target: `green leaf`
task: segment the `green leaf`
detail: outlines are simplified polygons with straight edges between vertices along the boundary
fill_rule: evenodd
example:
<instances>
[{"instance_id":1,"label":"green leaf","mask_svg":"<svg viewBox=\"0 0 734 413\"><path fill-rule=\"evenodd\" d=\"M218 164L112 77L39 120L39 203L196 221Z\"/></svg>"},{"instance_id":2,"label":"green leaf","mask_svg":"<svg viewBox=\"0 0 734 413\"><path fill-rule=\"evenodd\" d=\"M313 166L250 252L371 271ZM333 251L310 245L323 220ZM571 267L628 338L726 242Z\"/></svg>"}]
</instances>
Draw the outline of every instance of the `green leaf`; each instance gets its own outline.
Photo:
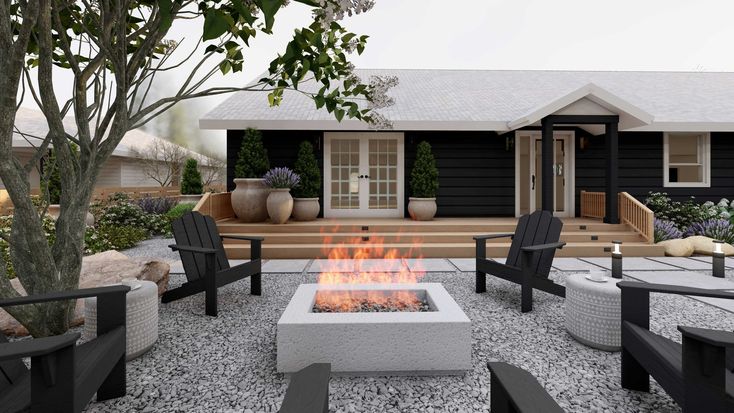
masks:
<instances>
[{"instance_id":1,"label":"green leaf","mask_svg":"<svg viewBox=\"0 0 734 413\"><path fill-rule=\"evenodd\" d=\"M334 111L335 115L335 116L338 122L341 122L345 114L345 111L342 109L337 109Z\"/></svg>"},{"instance_id":2,"label":"green leaf","mask_svg":"<svg viewBox=\"0 0 734 413\"><path fill-rule=\"evenodd\" d=\"M164 32L169 29L172 24L173 20L172 11L172 0L158 0L158 6L160 11L161 17L161 21L160 30Z\"/></svg>"},{"instance_id":3,"label":"green leaf","mask_svg":"<svg viewBox=\"0 0 734 413\"><path fill-rule=\"evenodd\" d=\"M217 38L224 34L230 28L225 15L220 11L215 9L211 9L206 12L203 33L203 40L205 41Z\"/></svg>"},{"instance_id":4,"label":"green leaf","mask_svg":"<svg viewBox=\"0 0 734 413\"><path fill-rule=\"evenodd\" d=\"M275 15L281 7L284 2L281 0L258 0L257 4L258 4L263 12L264 17L266 25L264 31L268 33L271 32L274 23L274 19Z\"/></svg>"}]
</instances>

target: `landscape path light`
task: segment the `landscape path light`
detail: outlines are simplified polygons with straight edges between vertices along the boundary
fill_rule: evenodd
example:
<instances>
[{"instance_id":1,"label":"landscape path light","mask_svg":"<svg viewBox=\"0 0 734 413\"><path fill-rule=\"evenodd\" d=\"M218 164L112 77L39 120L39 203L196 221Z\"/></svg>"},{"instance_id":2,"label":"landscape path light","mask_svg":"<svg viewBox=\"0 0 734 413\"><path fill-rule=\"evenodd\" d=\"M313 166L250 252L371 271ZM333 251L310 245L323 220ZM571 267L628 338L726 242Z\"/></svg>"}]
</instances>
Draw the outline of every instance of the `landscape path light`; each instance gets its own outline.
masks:
<instances>
[{"instance_id":1,"label":"landscape path light","mask_svg":"<svg viewBox=\"0 0 734 413\"><path fill-rule=\"evenodd\" d=\"M712 255L712 274L714 277L723 278L725 277L725 255L722 248L724 242L720 240L713 240L714 249Z\"/></svg>"},{"instance_id":2,"label":"landscape path light","mask_svg":"<svg viewBox=\"0 0 734 413\"><path fill-rule=\"evenodd\" d=\"M623 256L621 251L621 247L622 241L612 241L613 245L612 256L612 278L622 279L622 260Z\"/></svg>"}]
</instances>

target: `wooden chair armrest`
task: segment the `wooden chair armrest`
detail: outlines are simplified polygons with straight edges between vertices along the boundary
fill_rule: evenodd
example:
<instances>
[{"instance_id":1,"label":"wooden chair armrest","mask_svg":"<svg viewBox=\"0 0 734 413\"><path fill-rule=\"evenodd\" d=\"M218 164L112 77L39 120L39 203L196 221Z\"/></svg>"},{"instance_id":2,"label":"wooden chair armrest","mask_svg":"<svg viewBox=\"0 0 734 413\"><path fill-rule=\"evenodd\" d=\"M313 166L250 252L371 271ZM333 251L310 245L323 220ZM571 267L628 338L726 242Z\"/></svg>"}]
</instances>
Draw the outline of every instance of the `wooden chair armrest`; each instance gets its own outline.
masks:
<instances>
[{"instance_id":1,"label":"wooden chair armrest","mask_svg":"<svg viewBox=\"0 0 734 413\"><path fill-rule=\"evenodd\" d=\"M528 253L532 253L545 250L552 249L561 249L567 244L564 242L553 242L555 243L542 244L523 247L522 246L521 251Z\"/></svg>"},{"instance_id":2,"label":"wooden chair armrest","mask_svg":"<svg viewBox=\"0 0 734 413\"><path fill-rule=\"evenodd\" d=\"M223 239L233 239L240 240L257 241L261 242L265 239L264 237L256 236L233 235L221 235L219 236Z\"/></svg>"},{"instance_id":3,"label":"wooden chair armrest","mask_svg":"<svg viewBox=\"0 0 734 413\"><path fill-rule=\"evenodd\" d=\"M629 290L646 291L650 293L663 293L681 295L708 297L717 298L734 299L734 292L721 290L706 289L673 285L660 284L631 281L622 281L617 283L617 285L622 291Z\"/></svg>"},{"instance_id":4,"label":"wooden chair armrest","mask_svg":"<svg viewBox=\"0 0 734 413\"><path fill-rule=\"evenodd\" d=\"M484 240L501 238L510 237L511 239L514 238L514 233L505 233L503 234L494 234L478 235L473 237L474 240Z\"/></svg>"},{"instance_id":5,"label":"wooden chair armrest","mask_svg":"<svg viewBox=\"0 0 734 413\"><path fill-rule=\"evenodd\" d=\"M49 354L65 347L74 346L76 342L80 337L80 333L71 333L54 336L30 339L7 343L0 344L0 361L16 360L21 358L39 356Z\"/></svg>"},{"instance_id":6,"label":"wooden chair armrest","mask_svg":"<svg viewBox=\"0 0 734 413\"><path fill-rule=\"evenodd\" d=\"M695 339L695 340L719 347L734 347L734 332L719 330L706 329L693 327L682 326L678 326L678 330L682 333L683 336Z\"/></svg>"},{"instance_id":7,"label":"wooden chair armrest","mask_svg":"<svg viewBox=\"0 0 734 413\"><path fill-rule=\"evenodd\" d=\"M217 250L212 248L197 247L172 244L168 246L174 251L181 251L194 253L207 254L216 254Z\"/></svg>"},{"instance_id":8,"label":"wooden chair armrest","mask_svg":"<svg viewBox=\"0 0 734 413\"><path fill-rule=\"evenodd\" d=\"M118 294L125 294L130 290L130 286L118 285L109 286L83 289L66 291L52 292L38 295L17 297L0 300L0 307L6 307L56 301L86 298L87 297L103 297Z\"/></svg>"}]
</instances>

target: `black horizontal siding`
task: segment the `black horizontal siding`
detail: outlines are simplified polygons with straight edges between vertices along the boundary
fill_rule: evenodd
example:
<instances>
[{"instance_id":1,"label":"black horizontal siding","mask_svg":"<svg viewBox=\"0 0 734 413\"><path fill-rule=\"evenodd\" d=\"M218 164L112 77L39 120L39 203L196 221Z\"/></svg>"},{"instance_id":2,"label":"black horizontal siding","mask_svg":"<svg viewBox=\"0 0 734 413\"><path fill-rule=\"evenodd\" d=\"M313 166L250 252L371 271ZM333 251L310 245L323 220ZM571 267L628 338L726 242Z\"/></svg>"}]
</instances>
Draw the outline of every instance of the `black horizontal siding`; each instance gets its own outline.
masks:
<instances>
[{"instance_id":1,"label":"black horizontal siding","mask_svg":"<svg viewBox=\"0 0 734 413\"><path fill-rule=\"evenodd\" d=\"M323 173L323 158L322 139L323 133L319 131L270 131L262 130L263 140L263 144L267 151L270 164L271 167L286 167L293 168L296 160L299 146L302 141L309 141L313 144L315 154L319 162L319 166ZM244 130L227 130L227 187L229 191L234 190L234 168L237 161L237 157L244 134ZM323 187L320 196L323 200Z\"/></svg>"},{"instance_id":2,"label":"black horizontal siding","mask_svg":"<svg viewBox=\"0 0 734 413\"><path fill-rule=\"evenodd\" d=\"M620 132L619 137L619 190L627 192L642 202L650 191L667 192L672 199L683 201L694 195L698 202L711 201L716 202L722 198L733 198L734 194L734 133L711 133L711 186L706 188L698 187L664 187L663 178L663 132ZM606 155L603 136L589 138L587 148L582 151L577 141L576 150L576 212L580 213L580 190L595 191L604 191L605 179L605 163Z\"/></svg>"},{"instance_id":3,"label":"black horizontal siding","mask_svg":"<svg viewBox=\"0 0 734 413\"><path fill-rule=\"evenodd\" d=\"M507 151L505 147L505 139L498 137L494 132L442 132L405 132L405 204L407 217L407 205L410 194L410 175L415 159L417 145L424 140L431 144L439 172L439 190L437 195L438 217L498 216L514 216L514 149Z\"/></svg>"}]
</instances>

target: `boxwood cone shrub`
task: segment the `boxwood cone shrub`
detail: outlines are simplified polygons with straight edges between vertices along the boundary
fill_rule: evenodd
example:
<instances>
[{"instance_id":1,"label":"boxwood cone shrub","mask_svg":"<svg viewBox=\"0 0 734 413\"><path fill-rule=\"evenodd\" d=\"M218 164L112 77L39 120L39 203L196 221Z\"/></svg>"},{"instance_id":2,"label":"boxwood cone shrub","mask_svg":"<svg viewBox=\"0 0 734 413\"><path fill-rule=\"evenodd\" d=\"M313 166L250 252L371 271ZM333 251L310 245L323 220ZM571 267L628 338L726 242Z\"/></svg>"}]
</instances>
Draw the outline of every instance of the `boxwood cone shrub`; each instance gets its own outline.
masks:
<instances>
[{"instance_id":1,"label":"boxwood cone shrub","mask_svg":"<svg viewBox=\"0 0 734 413\"><path fill-rule=\"evenodd\" d=\"M196 160L189 158L186 162L183 170L180 190L182 195L200 195L203 191L203 184L201 175L198 169L198 164Z\"/></svg>"},{"instance_id":2,"label":"boxwood cone shrub","mask_svg":"<svg viewBox=\"0 0 734 413\"><path fill-rule=\"evenodd\" d=\"M245 132L243 140L238 154L238 158L235 165L235 178L261 178L270 168L267 151L263 145L262 140L262 135L260 131L249 127Z\"/></svg>"},{"instance_id":3,"label":"boxwood cone shrub","mask_svg":"<svg viewBox=\"0 0 734 413\"><path fill-rule=\"evenodd\" d=\"M416 158L411 172L410 185L413 197L422 198L435 198L439 186L438 179L439 174L434 157L432 153L430 143L423 141L418 144Z\"/></svg>"},{"instance_id":4,"label":"boxwood cone shrub","mask_svg":"<svg viewBox=\"0 0 734 413\"><path fill-rule=\"evenodd\" d=\"M314 153L313 145L309 141L304 141L300 144L296 162L294 166L294 171L300 178L300 184L293 190L295 198L315 198L319 197L322 183L322 179L317 160Z\"/></svg>"}]
</instances>

